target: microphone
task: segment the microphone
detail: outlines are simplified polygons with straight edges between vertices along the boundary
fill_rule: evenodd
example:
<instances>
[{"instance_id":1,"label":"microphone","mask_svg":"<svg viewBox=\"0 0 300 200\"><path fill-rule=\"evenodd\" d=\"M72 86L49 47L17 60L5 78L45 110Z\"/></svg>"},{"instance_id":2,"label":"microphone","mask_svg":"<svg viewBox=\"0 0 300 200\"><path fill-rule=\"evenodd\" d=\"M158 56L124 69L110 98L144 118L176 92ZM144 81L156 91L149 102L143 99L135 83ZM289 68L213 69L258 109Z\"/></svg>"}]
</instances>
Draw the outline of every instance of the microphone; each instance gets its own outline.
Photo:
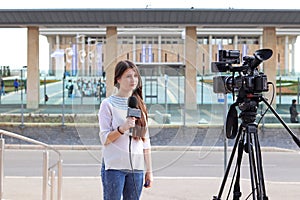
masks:
<instances>
[{"instance_id":1,"label":"microphone","mask_svg":"<svg viewBox=\"0 0 300 200\"><path fill-rule=\"evenodd\" d=\"M131 95L128 99L128 104L127 117L132 117L141 118L141 110L137 108L137 101L136 97L132 96Z\"/></svg>"},{"instance_id":2,"label":"microphone","mask_svg":"<svg viewBox=\"0 0 300 200\"><path fill-rule=\"evenodd\" d=\"M141 116L141 110L137 108L137 101L136 97L132 96L131 95L128 99L128 104L127 117L131 117L140 118ZM134 133L134 130L135 129L131 128L129 130L131 137Z\"/></svg>"}]
</instances>

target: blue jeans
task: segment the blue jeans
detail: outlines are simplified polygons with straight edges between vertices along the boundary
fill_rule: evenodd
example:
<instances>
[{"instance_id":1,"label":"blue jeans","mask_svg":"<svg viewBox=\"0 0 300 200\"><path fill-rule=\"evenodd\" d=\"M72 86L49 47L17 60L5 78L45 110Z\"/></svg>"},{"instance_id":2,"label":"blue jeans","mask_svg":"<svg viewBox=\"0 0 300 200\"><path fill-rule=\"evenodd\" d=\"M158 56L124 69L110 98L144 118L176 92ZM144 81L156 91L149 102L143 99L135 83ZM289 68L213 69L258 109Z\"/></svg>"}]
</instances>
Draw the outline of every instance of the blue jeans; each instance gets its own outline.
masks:
<instances>
[{"instance_id":1,"label":"blue jeans","mask_svg":"<svg viewBox=\"0 0 300 200\"><path fill-rule=\"evenodd\" d=\"M5 95L5 88L4 87L0 87L0 96L3 95Z\"/></svg>"},{"instance_id":2,"label":"blue jeans","mask_svg":"<svg viewBox=\"0 0 300 200\"><path fill-rule=\"evenodd\" d=\"M134 170L134 174L131 170L105 170L105 167L102 163L101 174L103 190L103 199L106 200L121 200L123 196L123 200L139 200L142 191L143 185L143 178L144 174L142 170Z\"/></svg>"}]
</instances>

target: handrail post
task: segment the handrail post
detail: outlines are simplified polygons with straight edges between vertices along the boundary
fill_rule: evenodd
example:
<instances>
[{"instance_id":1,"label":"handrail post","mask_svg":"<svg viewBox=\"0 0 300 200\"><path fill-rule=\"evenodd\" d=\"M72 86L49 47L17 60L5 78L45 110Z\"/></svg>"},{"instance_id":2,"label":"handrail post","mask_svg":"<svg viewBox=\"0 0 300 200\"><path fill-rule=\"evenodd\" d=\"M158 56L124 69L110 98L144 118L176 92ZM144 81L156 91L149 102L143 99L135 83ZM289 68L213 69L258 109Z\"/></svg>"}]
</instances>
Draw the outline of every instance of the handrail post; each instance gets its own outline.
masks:
<instances>
[{"instance_id":1,"label":"handrail post","mask_svg":"<svg viewBox=\"0 0 300 200\"><path fill-rule=\"evenodd\" d=\"M57 199L60 200L62 199L62 162L64 161L60 158L58 162L57 168L58 170L58 178L57 182L58 180L57 187Z\"/></svg>"},{"instance_id":2,"label":"handrail post","mask_svg":"<svg viewBox=\"0 0 300 200\"><path fill-rule=\"evenodd\" d=\"M0 199L2 200L3 198L3 190L4 174L4 154L5 144L5 140L4 138L0 138L0 157L1 155L0 160Z\"/></svg>"},{"instance_id":3,"label":"handrail post","mask_svg":"<svg viewBox=\"0 0 300 200\"><path fill-rule=\"evenodd\" d=\"M50 192L51 190L50 196L50 200L54 200L54 196L55 186L54 188L55 184L55 172L56 171L52 170L50 172L51 179L51 183L50 188L51 186Z\"/></svg>"},{"instance_id":4,"label":"handrail post","mask_svg":"<svg viewBox=\"0 0 300 200\"><path fill-rule=\"evenodd\" d=\"M42 190L42 200L47 200L48 193L49 173L52 169L52 167L49 167L49 150L52 150L58 154L59 158L58 162L53 166L53 167L57 166L58 174L57 199L60 200L62 199L62 163L61 154L58 150L51 146L47 144L27 137L7 131L0 129L0 182L0 200L4 199L3 198L3 179L4 175L3 171L4 161L4 150L5 146L4 139L1 137L4 135L10 137L16 138L21 140L24 141L38 145L39 145L45 148L43 154L43 168L42 170L43 174L43 178L42 183L43 181Z\"/></svg>"},{"instance_id":5,"label":"handrail post","mask_svg":"<svg viewBox=\"0 0 300 200\"><path fill-rule=\"evenodd\" d=\"M47 191L48 181L49 175L48 171L49 159L49 153L47 150L43 152L43 183L42 194L43 198L42 198L43 200L47 200Z\"/></svg>"}]
</instances>

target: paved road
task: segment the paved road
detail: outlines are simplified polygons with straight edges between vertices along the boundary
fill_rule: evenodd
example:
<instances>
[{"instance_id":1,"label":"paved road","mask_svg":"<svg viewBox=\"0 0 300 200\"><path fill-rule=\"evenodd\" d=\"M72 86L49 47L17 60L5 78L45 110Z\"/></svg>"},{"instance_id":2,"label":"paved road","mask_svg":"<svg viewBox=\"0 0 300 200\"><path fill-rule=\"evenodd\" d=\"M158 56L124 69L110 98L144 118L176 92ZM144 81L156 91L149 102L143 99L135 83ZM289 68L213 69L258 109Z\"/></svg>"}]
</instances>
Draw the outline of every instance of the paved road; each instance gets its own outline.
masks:
<instances>
[{"instance_id":1,"label":"paved road","mask_svg":"<svg viewBox=\"0 0 300 200\"><path fill-rule=\"evenodd\" d=\"M222 151L199 150L189 151L183 150L154 150L152 154L153 160L153 167L155 176L162 177L222 177L224 170L224 156ZM293 182L300 182L299 164L300 162L300 151L263 151L263 164L265 175L265 179L270 181ZM65 150L62 151L63 159L63 172L64 176L75 177L87 177L85 176L93 177L98 176L101 163L101 150ZM41 176L42 172L42 151L38 150L6 150L5 155L5 176ZM243 162L242 166L243 178L249 178L249 167L247 154L244 154ZM51 153L50 163L54 163L56 156ZM232 171L235 166L232 166ZM231 153L229 150L228 155Z\"/></svg>"},{"instance_id":2,"label":"paved road","mask_svg":"<svg viewBox=\"0 0 300 200\"><path fill-rule=\"evenodd\" d=\"M194 151L158 149L153 151L154 182L153 188L144 190L142 196L142 200L187 200L210 199L219 193L220 183L223 176L223 151L194 150ZM100 159L100 150L88 151L81 151L73 150L71 151L61 151L64 159L63 172L63 199L72 200L90 200L101 199L102 193L102 188L99 173ZM36 200L41 199L42 184L41 175L42 152L39 150L5 150L5 166L4 199L25 200ZM300 151L282 151L274 152L273 149L267 149L263 151L264 167L267 194L269 198L273 200L292 199L298 199L300 186L300 175L299 171L300 155ZM251 193L248 175L248 169L247 159L243 160L241 186L243 194L242 199L245 199ZM229 182L227 182L222 198L223 199L228 192ZM53 162L53 154L50 154L51 158L49 163Z\"/></svg>"}]
</instances>

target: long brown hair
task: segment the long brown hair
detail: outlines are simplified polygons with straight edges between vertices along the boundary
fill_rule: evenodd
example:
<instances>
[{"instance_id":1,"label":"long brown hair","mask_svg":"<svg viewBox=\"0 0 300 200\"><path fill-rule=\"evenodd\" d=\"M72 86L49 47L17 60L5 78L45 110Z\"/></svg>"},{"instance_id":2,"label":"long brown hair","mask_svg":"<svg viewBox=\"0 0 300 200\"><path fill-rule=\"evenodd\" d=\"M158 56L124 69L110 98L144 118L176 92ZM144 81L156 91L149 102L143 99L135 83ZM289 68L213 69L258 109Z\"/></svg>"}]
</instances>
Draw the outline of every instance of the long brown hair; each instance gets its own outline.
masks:
<instances>
[{"instance_id":1,"label":"long brown hair","mask_svg":"<svg viewBox=\"0 0 300 200\"><path fill-rule=\"evenodd\" d=\"M118 82L118 79L120 79L124 72L128 69L133 69L136 73L138 76L138 82L137 86L133 91L132 96L136 97L137 101L137 108L141 110L143 114L142 113L141 118L136 120L136 125L134 129L133 135L142 136L143 142L144 140L144 136L147 130L147 126L148 114L146 106L143 100L142 87L142 81L141 76L139 70L136 65L132 62L128 60L125 60L118 62L115 69L114 81L114 85L119 89L120 86ZM137 139L136 136L135 139Z\"/></svg>"}]
</instances>

